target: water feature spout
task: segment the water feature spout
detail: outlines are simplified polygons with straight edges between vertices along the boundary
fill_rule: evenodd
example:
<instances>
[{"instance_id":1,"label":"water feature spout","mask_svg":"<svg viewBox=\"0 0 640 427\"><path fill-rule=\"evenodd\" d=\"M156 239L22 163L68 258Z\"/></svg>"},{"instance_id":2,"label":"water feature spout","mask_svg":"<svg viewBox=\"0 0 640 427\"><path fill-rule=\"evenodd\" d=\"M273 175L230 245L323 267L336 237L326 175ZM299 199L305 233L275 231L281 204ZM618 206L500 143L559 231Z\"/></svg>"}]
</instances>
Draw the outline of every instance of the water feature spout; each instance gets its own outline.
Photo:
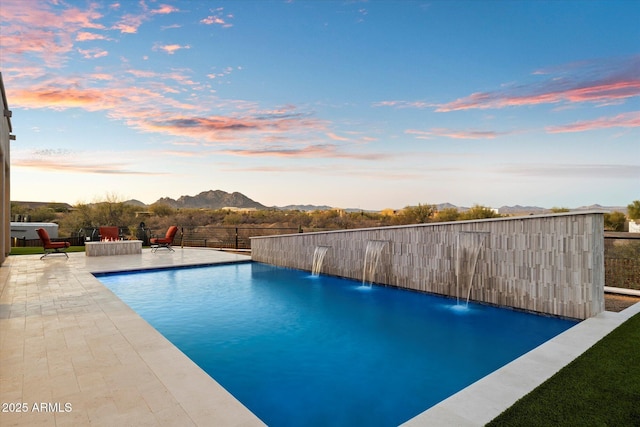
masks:
<instances>
[{"instance_id":1,"label":"water feature spout","mask_svg":"<svg viewBox=\"0 0 640 427\"><path fill-rule=\"evenodd\" d=\"M365 253L362 282L364 286L368 283L370 286L375 279L375 275L381 258L382 251L387 243L389 241L380 241L375 240L371 241L368 241Z\"/></svg>"},{"instance_id":2,"label":"water feature spout","mask_svg":"<svg viewBox=\"0 0 640 427\"><path fill-rule=\"evenodd\" d=\"M456 259L455 269L456 279L456 292L457 304L460 304L460 287L461 283L466 278L467 291L466 302L467 306L469 301L478 258L481 250L484 245L487 232L472 232L460 232L457 236Z\"/></svg>"},{"instance_id":3,"label":"water feature spout","mask_svg":"<svg viewBox=\"0 0 640 427\"><path fill-rule=\"evenodd\" d=\"M314 252L312 264L312 275L316 276L320 274L325 256L327 252L330 247L328 246L316 246Z\"/></svg>"}]
</instances>

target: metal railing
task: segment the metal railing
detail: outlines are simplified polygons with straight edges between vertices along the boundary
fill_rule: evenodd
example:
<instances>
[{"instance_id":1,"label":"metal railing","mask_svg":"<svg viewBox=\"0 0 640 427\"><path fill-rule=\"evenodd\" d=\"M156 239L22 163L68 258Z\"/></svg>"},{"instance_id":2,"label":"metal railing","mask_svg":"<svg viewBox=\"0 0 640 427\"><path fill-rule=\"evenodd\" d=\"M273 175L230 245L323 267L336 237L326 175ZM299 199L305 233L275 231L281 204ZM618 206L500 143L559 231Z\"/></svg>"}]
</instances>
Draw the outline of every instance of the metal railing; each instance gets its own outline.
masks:
<instances>
[{"instance_id":1,"label":"metal railing","mask_svg":"<svg viewBox=\"0 0 640 427\"><path fill-rule=\"evenodd\" d=\"M616 233L615 237L613 236L605 236L604 243L605 286L630 289L640 290L640 237L631 235L627 233Z\"/></svg>"},{"instance_id":2,"label":"metal railing","mask_svg":"<svg viewBox=\"0 0 640 427\"><path fill-rule=\"evenodd\" d=\"M300 228L264 227L230 227L196 226L194 227L182 227L179 234L174 241L174 245L179 245L193 247L200 247L230 249L251 249L251 237L287 234L291 234L301 232Z\"/></svg>"},{"instance_id":3,"label":"metal railing","mask_svg":"<svg viewBox=\"0 0 640 427\"><path fill-rule=\"evenodd\" d=\"M263 227L229 227L195 226L193 227L179 227L179 231L174 240L174 246L198 247L229 249L243 249L247 250L251 248L251 237L285 234L290 234L302 232L301 228ZM98 228L86 228L79 231L73 236L69 237L52 239L52 241L67 241L73 246L84 246L86 241L99 241ZM131 236L128 228L120 227L122 235L144 241L143 245L148 246L151 238L156 237L164 237L165 230L153 230L146 228L136 228L135 236ZM43 245L39 239L24 239L12 238L12 247L37 247Z\"/></svg>"}]
</instances>

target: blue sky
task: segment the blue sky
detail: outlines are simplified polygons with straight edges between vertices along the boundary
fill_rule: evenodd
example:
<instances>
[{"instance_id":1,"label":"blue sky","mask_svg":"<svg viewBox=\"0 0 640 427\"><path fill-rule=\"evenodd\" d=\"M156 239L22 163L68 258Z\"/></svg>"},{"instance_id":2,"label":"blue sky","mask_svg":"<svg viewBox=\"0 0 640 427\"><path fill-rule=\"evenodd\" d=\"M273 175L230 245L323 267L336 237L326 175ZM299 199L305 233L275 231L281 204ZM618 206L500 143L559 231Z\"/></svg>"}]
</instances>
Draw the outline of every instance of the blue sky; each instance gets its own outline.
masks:
<instances>
[{"instance_id":1,"label":"blue sky","mask_svg":"<svg viewBox=\"0 0 640 427\"><path fill-rule=\"evenodd\" d=\"M151 203L164 196L175 198L212 189L240 192L266 205L313 204L366 209L400 208L408 205L449 202L461 206L525 205L574 207L595 204L623 207L640 197L640 2L634 1L248 1L37 1L3 0L0 9L0 63L17 139L11 146L11 200L79 203L114 197Z\"/></svg>"}]
</instances>

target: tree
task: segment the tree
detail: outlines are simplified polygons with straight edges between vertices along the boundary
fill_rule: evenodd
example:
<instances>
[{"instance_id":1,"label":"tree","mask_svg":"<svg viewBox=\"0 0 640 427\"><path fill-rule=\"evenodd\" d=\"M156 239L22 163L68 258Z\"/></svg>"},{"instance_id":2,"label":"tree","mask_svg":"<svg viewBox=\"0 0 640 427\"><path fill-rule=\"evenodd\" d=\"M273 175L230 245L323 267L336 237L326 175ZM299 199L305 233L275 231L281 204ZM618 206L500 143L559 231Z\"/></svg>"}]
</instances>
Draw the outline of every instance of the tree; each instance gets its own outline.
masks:
<instances>
[{"instance_id":1,"label":"tree","mask_svg":"<svg viewBox=\"0 0 640 427\"><path fill-rule=\"evenodd\" d=\"M453 207L449 207L451 208L446 208L439 211L437 213L435 220L439 222L445 222L456 221L460 218L460 213L457 208Z\"/></svg>"},{"instance_id":2,"label":"tree","mask_svg":"<svg viewBox=\"0 0 640 427\"><path fill-rule=\"evenodd\" d=\"M462 213L459 219L464 220L482 219L489 218L498 218L502 216L491 208L480 205L475 205L467 211Z\"/></svg>"},{"instance_id":3,"label":"tree","mask_svg":"<svg viewBox=\"0 0 640 427\"><path fill-rule=\"evenodd\" d=\"M398 214L397 218L400 223L405 224L414 224L427 223L431 221L435 214L437 209L435 205L425 204L419 204L416 206L407 206Z\"/></svg>"},{"instance_id":4,"label":"tree","mask_svg":"<svg viewBox=\"0 0 640 427\"><path fill-rule=\"evenodd\" d=\"M552 213L559 213L570 212L570 209L565 207L553 207L550 209Z\"/></svg>"},{"instance_id":5,"label":"tree","mask_svg":"<svg viewBox=\"0 0 640 427\"><path fill-rule=\"evenodd\" d=\"M56 214L53 209L45 206L41 206L37 208L32 210L27 214L31 216L31 221L36 222L50 222L56 218Z\"/></svg>"},{"instance_id":6,"label":"tree","mask_svg":"<svg viewBox=\"0 0 640 427\"><path fill-rule=\"evenodd\" d=\"M636 200L627 206L627 213L629 218L633 220L637 220L640 219L640 200Z\"/></svg>"},{"instance_id":7,"label":"tree","mask_svg":"<svg viewBox=\"0 0 640 427\"><path fill-rule=\"evenodd\" d=\"M176 214L175 209L168 205L163 203L154 203L149 207L149 211L153 214L161 217L170 216Z\"/></svg>"},{"instance_id":8,"label":"tree","mask_svg":"<svg viewBox=\"0 0 640 427\"><path fill-rule=\"evenodd\" d=\"M626 221L626 217L624 213L617 211L612 212L604 214L604 224L605 230L612 231L624 231L624 225Z\"/></svg>"}]
</instances>

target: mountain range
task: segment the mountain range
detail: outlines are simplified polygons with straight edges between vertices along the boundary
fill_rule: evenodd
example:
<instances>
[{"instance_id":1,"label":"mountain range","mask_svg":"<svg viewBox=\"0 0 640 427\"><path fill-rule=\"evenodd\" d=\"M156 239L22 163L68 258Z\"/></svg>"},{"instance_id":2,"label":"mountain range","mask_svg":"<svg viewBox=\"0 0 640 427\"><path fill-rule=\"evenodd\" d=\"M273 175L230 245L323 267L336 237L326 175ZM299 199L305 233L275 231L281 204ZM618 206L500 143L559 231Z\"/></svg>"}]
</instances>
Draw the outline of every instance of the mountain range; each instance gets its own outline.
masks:
<instances>
[{"instance_id":1,"label":"mountain range","mask_svg":"<svg viewBox=\"0 0 640 427\"><path fill-rule=\"evenodd\" d=\"M226 208L255 209L259 210L264 209L297 210L305 211L324 210L332 209L334 207L323 205L289 205L279 207L275 206L269 207L253 200L239 192L230 193L220 190L208 190L193 196L183 195L176 199L165 197L158 199L155 203L164 204L174 208L193 208L216 209ZM535 206L526 206L517 205L513 206L503 206L497 209L499 213L509 215L521 215L549 213L552 209ZM571 211L592 210L599 210L609 212L616 211L626 213L626 206L602 206L597 204L570 209ZM448 203L436 204L437 209L454 208L464 212L469 207L459 206ZM148 206L137 200L129 200L124 203L144 207ZM358 212L363 209L347 208L345 210Z\"/></svg>"},{"instance_id":2,"label":"mountain range","mask_svg":"<svg viewBox=\"0 0 640 427\"><path fill-rule=\"evenodd\" d=\"M238 192L229 193L221 190L210 190L202 192L195 196L190 196L186 195L180 196L177 200L167 197L161 198L154 203L167 205L174 208L196 208L219 209L227 207L244 208L254 208L258 210L268 209L268 207L257 202Z\"/></svg>"}]
</instances>

